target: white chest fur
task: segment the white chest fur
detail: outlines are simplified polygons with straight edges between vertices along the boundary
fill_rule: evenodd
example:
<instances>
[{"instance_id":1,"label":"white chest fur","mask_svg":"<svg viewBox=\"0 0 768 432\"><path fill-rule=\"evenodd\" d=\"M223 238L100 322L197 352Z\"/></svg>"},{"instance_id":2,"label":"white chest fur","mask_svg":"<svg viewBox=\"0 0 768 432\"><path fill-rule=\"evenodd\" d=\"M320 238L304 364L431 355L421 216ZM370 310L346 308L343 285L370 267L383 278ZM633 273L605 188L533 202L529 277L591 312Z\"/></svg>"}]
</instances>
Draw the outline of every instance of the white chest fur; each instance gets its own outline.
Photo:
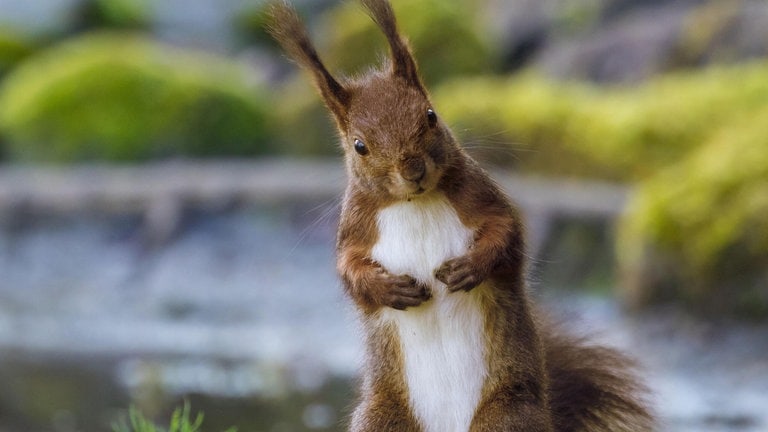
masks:
<instances>
[{"instance_id":1,"label":"white chest fur","mask_svg":"<svg viewBox=\"0 0 768 432\"><path fill-rule=\"evenodd\" d=\"M372 250L372 257L392 274L408 274L431 287L433 298L420 306L403 311L384 309L379 318L395 324L399 334L411 407L425 432L464 432L468 430L478 402L486 375L483 331L484 321L479 302L482 285L469 292L448 293L444 285L433 277L434 272L445 260L465 254L472 240L472 231L463 225L447 199L440 196L400 203L381 210L378 215L379 240Z\"/></svg>"}]
</instances>

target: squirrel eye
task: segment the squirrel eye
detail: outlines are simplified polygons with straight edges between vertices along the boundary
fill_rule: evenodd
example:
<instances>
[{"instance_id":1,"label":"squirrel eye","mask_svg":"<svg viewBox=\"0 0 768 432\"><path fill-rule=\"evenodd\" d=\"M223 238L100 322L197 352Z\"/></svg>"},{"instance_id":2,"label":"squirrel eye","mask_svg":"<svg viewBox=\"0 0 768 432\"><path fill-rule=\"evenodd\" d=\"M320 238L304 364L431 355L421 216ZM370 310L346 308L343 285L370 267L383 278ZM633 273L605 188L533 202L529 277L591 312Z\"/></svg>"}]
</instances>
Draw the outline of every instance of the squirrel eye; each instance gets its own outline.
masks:
<instances>
[{"instance_id":1,"label":"squirrel eye","mask_svg":"<svg viewBox=\"0 0 768 432\"><path fill-rule=\"evenodd\" d=\"M364 142L357 138L355 138L354 141L354 148L357 153L362 156L364 156L368 154L368 149Z\"/></svg>"},{"instance_id":2,"label":"squirrel eye","mask_svg":"<svg viewBox=\"0 0 768 432\"><path fill-rule=\"evenodd\" d=\"M433 109L429 108L428 110L427 108L427 115L428 123L430 127L434 127L437 123L437 115Z\"/></svg>"}]
</instances>

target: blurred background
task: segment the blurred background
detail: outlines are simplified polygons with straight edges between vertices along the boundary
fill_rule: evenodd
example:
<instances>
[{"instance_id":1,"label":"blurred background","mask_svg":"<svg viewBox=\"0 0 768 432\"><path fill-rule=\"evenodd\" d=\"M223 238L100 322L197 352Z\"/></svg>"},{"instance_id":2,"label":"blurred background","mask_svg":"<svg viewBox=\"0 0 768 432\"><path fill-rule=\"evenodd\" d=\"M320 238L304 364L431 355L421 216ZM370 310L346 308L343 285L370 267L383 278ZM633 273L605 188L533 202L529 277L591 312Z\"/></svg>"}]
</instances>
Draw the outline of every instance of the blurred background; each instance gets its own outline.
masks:
<instances>
[{"instance_id":1,"label":"blurred background","mask_svg":"<svg viewBox=\"0 0 768 432\"><path fill-rule=\"evenodd\" d=\"M354 310L344 297L334 271L333 242L344 178L332 124L307 78L284 59L264 32L265 3L258 0L0 0L0 432L105 431L132 405L161 422L185 399L206 415L206 431L236 426L242 431L338 431L350 410L361 351ZM573 331L624 349L639 359L664 431L768 431L768 112L768 3L758 0L392 0L404 31L410 38L438 112L521 206L529 232L531 293ZM364 72L386 49L383 38L354 1L295 0L328 67L340 75Z\"/></svg>"}]
</instances>

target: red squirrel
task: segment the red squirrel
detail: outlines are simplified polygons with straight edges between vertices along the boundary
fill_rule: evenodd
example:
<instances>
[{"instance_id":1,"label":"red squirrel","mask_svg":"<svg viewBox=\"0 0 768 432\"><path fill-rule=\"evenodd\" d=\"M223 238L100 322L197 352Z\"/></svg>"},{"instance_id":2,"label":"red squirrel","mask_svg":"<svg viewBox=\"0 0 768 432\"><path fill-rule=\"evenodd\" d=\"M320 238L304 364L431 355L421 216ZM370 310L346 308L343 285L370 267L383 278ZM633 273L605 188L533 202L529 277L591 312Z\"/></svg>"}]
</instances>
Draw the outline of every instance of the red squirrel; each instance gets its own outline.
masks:
<instances>
[{"instance_id":1,"label":"red squirrel","mask_svg":"<svg viewBox=\"0 0 768 432\"><path fill-rule=\"evenodd\" d=\"M364 331L366 357L359 400L350 420L349 431L446 432L537 431L652 431L653 419L644 402L643 385L629 372L630 361L613 349L591 346L538 323L526 294L524 238L520 214L486 172L463 150L431 102L406 39L400 35L393 10L387 0L362 0L362 5L387 38L391 56L385 67L356 78L337 80L322 63L296 11L284 1L271 4L269 31L292 60L309 72L337 125L348 177L337 236L337 267L346 291L360 313Z\"/></svg>"}]
</instances>

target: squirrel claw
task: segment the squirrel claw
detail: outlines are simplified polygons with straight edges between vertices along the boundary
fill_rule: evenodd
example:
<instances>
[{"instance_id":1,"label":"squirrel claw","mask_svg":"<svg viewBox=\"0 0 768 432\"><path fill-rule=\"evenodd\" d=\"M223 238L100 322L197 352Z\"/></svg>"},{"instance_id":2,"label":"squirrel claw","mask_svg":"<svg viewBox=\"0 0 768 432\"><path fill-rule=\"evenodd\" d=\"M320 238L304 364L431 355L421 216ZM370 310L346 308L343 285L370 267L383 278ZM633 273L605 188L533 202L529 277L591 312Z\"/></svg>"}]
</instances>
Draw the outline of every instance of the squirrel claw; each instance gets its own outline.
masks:
<instances>
[{"instance_id":1,"label":"squirrel claw","mask_svg":"<svg viewBox=\"0 0 768 432\"><path fill-rule=\"evenodd\" d=\"M479 274L468 257L461 257L449 260L442 264L435 273L435 276L438 280L446 285L449 292L464 291L469 291L481 283L483 278Z\"/></svg>"},{"instance_id":2,"label":"squirrel claw","mask_svg":"<svg viewBox=\"0 0 768 432\"><path fill-rule=\"evenodd\" d=\"M383 282L387 287L382 297L382 304L398 310L405 310L409 307L414 307L418 306L432 297L431 291L427 285L420 283L414 278L408 275L392 275L385 271L379 274Z\"/></svg>"}]
</instances>

